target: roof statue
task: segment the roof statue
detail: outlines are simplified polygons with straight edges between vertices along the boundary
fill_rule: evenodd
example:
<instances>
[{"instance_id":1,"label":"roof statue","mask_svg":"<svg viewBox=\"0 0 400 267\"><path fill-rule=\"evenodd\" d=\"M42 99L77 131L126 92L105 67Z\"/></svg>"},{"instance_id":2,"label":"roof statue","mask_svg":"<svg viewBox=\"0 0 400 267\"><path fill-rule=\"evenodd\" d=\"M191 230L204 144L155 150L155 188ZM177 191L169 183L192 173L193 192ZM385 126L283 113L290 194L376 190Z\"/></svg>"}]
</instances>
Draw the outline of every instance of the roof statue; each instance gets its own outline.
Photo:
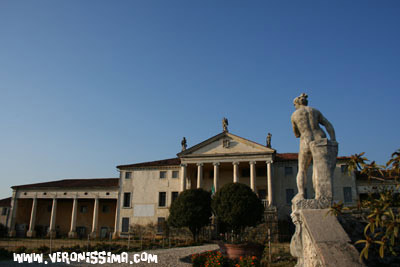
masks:
<instances>
[{"instance_id":1,"label":"roof statue","mask_svg":"<svg viewBox=\"0 0 400 267\"><path fill-rule=\"evenodd\" d=\"M229 126L228 119L224 117L222 120L223 131L225 132L229 132L228 129L228 124Z\"/></svg>"},{"instance_id":2,"label":"roof statue","mask_svg":"<svg viewBox=\"0 0 400 267\"><path fill-rule=\"evenodd\" d=\"M185 151L187 147L187 142L185 137L184 136L181 142L182 150L183 151Z\"/></svg>"},{"instance_id":3,"label":"roof statue","mask_svg":"<svg viewBox=\"0 0 400 267\"><path fill-rule=\"evenodd\" d=\"M269 148L271 148L271 142L272 134L270 133L268 133L266 140L266 146Z\"/></svg>"}]
</instances>

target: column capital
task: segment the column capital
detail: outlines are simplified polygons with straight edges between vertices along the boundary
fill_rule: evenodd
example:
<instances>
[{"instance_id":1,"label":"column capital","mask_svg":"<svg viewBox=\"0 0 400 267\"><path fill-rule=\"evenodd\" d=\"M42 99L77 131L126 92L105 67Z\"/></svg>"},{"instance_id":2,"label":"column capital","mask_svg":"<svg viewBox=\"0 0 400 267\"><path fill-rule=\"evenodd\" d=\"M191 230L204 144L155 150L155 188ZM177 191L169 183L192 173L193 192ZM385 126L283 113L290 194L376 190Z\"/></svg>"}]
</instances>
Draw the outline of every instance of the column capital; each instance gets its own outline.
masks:
<instances>
[{"instance_id":1,"label":"column capital","mask_svg":"<svg viewBox=\"0 0 400 267\"><path fill-rule=\"evenodd\" d=\"M198 163L195 165L199 166L203 166L205 164L201 163Z\"/></svg>"},{"instance_id":2,"label":"column capital","mask_svg":"<svg viewBox=\"0 0 400 267\"><path fill-rule=\"evenodd\" d=\"M234 165L239 165L239 163L241 162L235 161L231 163Z\"/></svg>"},{"instance_id":3,"label":"column capital","mask_svg":"<svg viewBox=\"0 0 400 267\"><path fill-rule=\"evenodd\" d=\"M273 162L273 160L267 160L266 163L268 164L272 164Z\"/></svg>"},{"instance_id":4,"label":"column capital","mask_svg":"<svg viewBox=\"0 0 400 267\"><path fill-rule=\"evenodd\" d=\"M214 167L215 166L219 166L220 164L220 162L213 162Z\"/></svg>"},{"instance_id":5,"label":"column capital","mask_svg":"<svg viewBox=\"0 0 400 267\"><path fill-rule=\"evenodd\" d=\"M256 163L256 161L249 161L250 166L251 165L255 165Z\"/></svg>"},{"instance_id":6,"label":"column capital","mask_svg":"<svg viewBox=\"0 0 400 267\"><path fill-rule=\"evenodd\" d=\"M181 167L187 167L187 164L185 163L180 164Z\"/></svg>"}]
</instances>

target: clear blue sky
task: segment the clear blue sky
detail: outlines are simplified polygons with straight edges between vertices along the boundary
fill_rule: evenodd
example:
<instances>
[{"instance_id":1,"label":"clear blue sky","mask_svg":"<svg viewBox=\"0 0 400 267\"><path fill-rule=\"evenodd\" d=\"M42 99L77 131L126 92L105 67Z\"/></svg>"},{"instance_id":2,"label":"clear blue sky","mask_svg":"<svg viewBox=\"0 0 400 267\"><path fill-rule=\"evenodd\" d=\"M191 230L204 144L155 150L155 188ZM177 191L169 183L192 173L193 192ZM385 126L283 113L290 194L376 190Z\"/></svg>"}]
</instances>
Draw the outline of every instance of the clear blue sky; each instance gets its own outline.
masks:
<instances>
[{"instance_id":1,"label":"clear blue sky","mask_svg":"<svg viewBox=\"0 0 400 267\"><path fill-rule=\"evenodd\" d=\"M298 142L291 130L290 116L293 111L292 99L304 91L309 94L309 105L319 109L334 125L340 146L339 155L349 155L365 151L370 158L384 164L392 152L399 148L400 46L400 1L116 1L2 1L0 5L0 198L12 194L9 186L69 178L118 177L115 165L174 157L180 150L180 141L184 135L191 146L221 132L221 118L227 116L232 133L264 144L267 132L273 133L272 146L280 152L298 152Z\"/></svg>"}]
</instances>

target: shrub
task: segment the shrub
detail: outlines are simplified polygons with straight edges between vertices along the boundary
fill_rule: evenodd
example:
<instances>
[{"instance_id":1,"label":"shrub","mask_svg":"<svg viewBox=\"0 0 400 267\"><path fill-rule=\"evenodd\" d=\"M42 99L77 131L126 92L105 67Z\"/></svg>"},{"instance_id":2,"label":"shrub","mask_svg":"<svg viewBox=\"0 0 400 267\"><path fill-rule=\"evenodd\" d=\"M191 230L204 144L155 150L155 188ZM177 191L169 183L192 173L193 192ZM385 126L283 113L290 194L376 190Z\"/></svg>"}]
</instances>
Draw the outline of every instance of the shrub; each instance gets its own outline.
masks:
<instances>
[{"instance_id":1,"label":"shrub","mask_svg":"<svg viewBox=\"0 0 400 267\"><path fill-rule=\"evenodd\" d=\"M170 214L168 218L168 225L175 227L188 227L193 235L193 240L197 241L199 230L210 222L210 218L212 214L211 209L211 197L210 193L202 189L190 189L182 192L178 197L172 204L170 208Z\"/></svg>"},{"instance_id":2,"label":"shrub","mask_svg":"<svg viewBox=\"0 0 400 267\"><path fill-rule=\"evenodd\" d=\"M28 249L24 246L19 246L15 249L15 253L25 253L27 250Z\"/></svg>"},{"instance_id":3,"label":"shrub","mask_svg":"<svg viewBox=\"0 0 400 267\"><path fill-rule=\"evenodd\" d=\"M261 221L264 211L264 207L261 201L253 191L247 185L239 183L231 183L222 187L216 194L212 202L212 207L217 217L218 221L222 223L226 230L233 230L236 234L240 233L248 226L254 226Z\"/></svg>"},{"instance_id":4,"label":"shrub","mask_svg":"<svg viewBox=\"0 0 400 267\"><path fill-rule=\"evenodd\" d=\"M13 253L3 248L0 248L0 260L7 260L12 259L13 255Z\"/></svg>"},{"instance_id":5,"label":"shrub","mask_svg":"<svg viewBox=\"0 0 400 267\"><path fill-rule=\"evenodd\" d=\"M234 267L232 266L239 267L246 267L250 266L254 267L260 266L260 261L255 257L241 257L236 260L232 260L223 255L218 251L209 251L198 254L194 254L191 256L192 262L192 267L205 267L203 266L212 267Z\"/></svg>"}]
</instances>

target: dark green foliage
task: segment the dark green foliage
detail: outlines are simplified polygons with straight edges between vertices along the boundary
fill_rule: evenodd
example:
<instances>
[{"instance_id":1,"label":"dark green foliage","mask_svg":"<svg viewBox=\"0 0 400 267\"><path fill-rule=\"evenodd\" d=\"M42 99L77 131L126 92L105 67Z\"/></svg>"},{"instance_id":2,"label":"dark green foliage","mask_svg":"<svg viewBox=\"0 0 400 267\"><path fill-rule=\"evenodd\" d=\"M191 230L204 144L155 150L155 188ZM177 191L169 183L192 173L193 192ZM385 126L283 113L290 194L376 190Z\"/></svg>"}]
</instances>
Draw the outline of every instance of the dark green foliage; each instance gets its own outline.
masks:
<instances>
[{"instance_id":1,"label":"dark green foliage","mask_svg":"<svg viewBox=\"0 0 400 267\"><path fill-rule=\"evenodd\" d=\"M175 227L188 227L192 233L194 240L196 241L200 229L204 226L210 224L210 218L212 214L211 209L211 197L210 193L202 189L191 189L182 192L178 197L172 204L170 208L170 214L168 218L168 225Z\"/></svg>"},{"instance_id":2,"label":"dark green foliage","mask_svg":"<svg viewBox=\"0 0 400 267\"><path fill-rule=\"evenodd\" d=\"M13 258L13 253L3 248L0 248L0 260L9 260Z\"/></svg>"},{"instance_id":3,"label":"dark green foliage","mask_svg":"<svg viewBox=\"0 0 400 267\"><path fill-rule=\"evenodd\" d=\"M247 226L254 226L261 221L263 215L264 209L261 201L253 191L247 185L239 183L231 183L222 187L216 194L212 202L212 207L217 216L219 222L226 225L229 230L234 230L237 234Z\"/></svg>"}]
</instances>

